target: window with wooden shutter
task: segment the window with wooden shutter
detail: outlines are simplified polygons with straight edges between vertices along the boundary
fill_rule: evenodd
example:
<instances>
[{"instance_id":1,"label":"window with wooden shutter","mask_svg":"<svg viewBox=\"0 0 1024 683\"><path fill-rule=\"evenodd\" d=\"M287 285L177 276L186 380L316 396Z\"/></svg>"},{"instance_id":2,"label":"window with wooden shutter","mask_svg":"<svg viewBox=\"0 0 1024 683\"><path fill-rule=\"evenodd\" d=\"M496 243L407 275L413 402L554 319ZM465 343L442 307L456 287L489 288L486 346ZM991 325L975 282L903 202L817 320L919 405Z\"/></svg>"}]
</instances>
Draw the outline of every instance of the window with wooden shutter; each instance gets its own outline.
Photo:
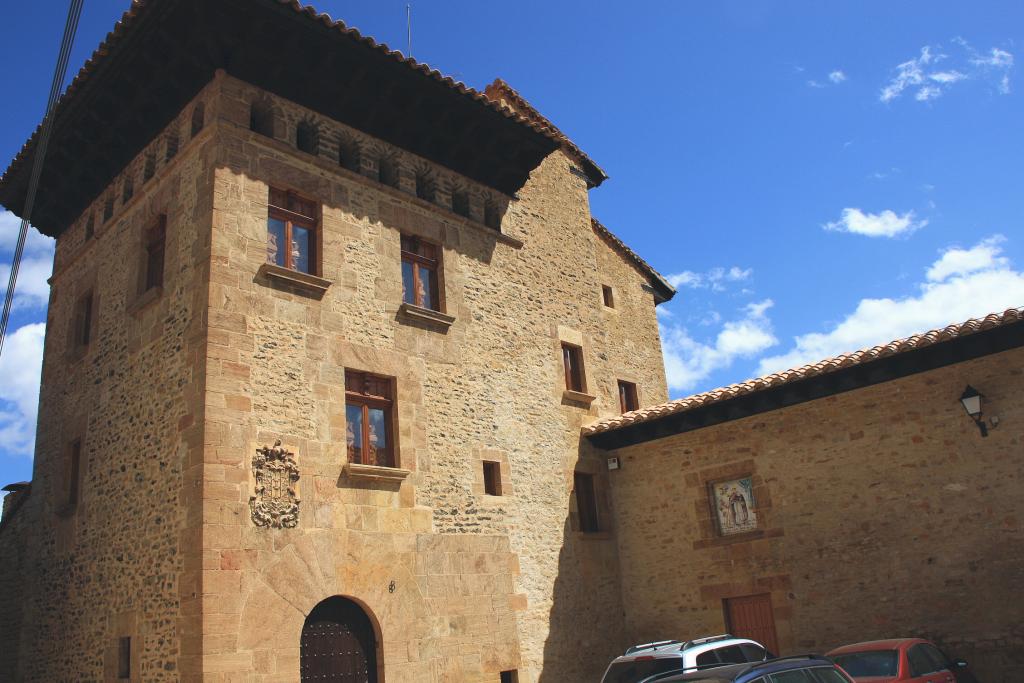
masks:
<instances>
[{"instance_id":1,"label":"window with wooden shutter","mask_svg":"<svg viewBox=\"0 0 1024 683\"><path fill-rule=\"evenodd\" d=\"M395 450L393 441L394 379L357 371L345 371L346 413L346 437L348 461L352 463L395 468Z\"/></svg>"},{"instance_id":2,"label":"window with wooden shutter","mask_svg":"<svg viewBox=\"0 0 1024 683\"><path fill-rule=\"evenodd\" d=\"M442 310L441 300L440 263L440 247L416 237L402 235L401 240L403 302L423 308L438 311Z\"/></svg>"},{"instance_id":3,"label":"window with wooden shutter","mask_svg":"<svg viewBox=\"0 0 1024 683\"><path fill-rule=\"evenodd\" d=\"M571 391L585 393L586 389L585 376L583 364L582 348L568 343L562 342L562 351L566 388Z\"/></svg>"},{"instance_id":4,"label":"window with wooden shutter","mask_svg":"<svg viewBox=\"0 0 1024 683\"><path fill-rule=\"evenodd\" d=\"M316 202L303 198L292 192L271 188L269 196L268 211L267 263L308 274L317 275L319 270L317 247L317 218L318 208Z\"/></svg>"},{"instance_id":5,"label":"window with wooden shutter","mask_svg":"<svg viewBox=\"0 0 1024 683\"><path fill-rule=\"evenodd\" d=\"M639 408L637 384L622 380L618 380L618 389L620 405L620 411L624 413L636 410Z\"/></svg>"}]
</instances>

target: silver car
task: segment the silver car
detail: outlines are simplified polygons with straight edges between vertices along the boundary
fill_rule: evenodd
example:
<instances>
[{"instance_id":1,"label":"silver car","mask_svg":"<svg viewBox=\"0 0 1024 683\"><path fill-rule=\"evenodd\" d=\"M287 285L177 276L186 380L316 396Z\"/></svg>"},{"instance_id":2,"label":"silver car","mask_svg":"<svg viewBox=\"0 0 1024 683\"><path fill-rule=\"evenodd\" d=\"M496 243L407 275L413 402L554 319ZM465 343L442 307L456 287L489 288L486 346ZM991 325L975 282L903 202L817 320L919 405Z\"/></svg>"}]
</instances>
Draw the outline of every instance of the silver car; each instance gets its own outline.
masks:
<instances>
[{"instance_id":1,"label":"silver car","mask_svg":"<svg viewBox=\"0 0 1024 683\"><path fill-rule=\"evenodd\" d=\"M661 641L632 646L624 654L611 662L602 679L602 683L635 683L653 675L668 672L704 669L731 664L760 662L774 657L763 645L752 640L734 637L727 634L685 641L671 640Z\"/></svg>"}]
</instances>

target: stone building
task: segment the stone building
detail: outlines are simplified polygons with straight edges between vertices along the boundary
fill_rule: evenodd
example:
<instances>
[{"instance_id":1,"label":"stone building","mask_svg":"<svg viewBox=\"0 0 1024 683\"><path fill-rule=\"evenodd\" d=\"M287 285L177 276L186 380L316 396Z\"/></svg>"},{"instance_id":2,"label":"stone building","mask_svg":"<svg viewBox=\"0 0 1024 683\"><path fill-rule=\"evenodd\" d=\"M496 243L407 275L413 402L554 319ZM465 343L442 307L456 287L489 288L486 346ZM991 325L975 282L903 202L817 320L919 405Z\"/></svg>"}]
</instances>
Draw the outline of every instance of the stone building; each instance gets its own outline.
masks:
<instances>
[{"instance_id":1,"label":"stone building","mask_svg":"<svg viewBox=\"0 0 1024 683\"><path fill-rule=\"evenodd\" d=\"M675 291L589 214L588 191L606 178L598 166L500 80L481 94L295 3L272 0L137 1L73 82L58 108L32 223L57 241L47 326L34 477L2 533L0 670L15 680L297 680L337 647L364 652L352 665L388 681L517 681L593 679L624 642L615 545L610 528L603 459L580 457L581 425L619 412L620 382L632 400L659 404L667 399L654 307ZM36 144L33 136L0 180L0 203L19 213ZM580 521L568 513L584 481L598 516Z\"/></svg>"},{"instance_id":2,"label":"stone building","mask_svg":"<svg viewBox=\"0 0 1024 683\"><path fill-rule=\"evenodd\" d=\"M970 663L979 682L1008 683L1019 680L1024 663L1024 612L1015 596L1024 581L1024 481L1024 307L801 368L596 422L582 429L593 449L621 465L609 476L628 635L638 643L677 634L731 631L753 637L782 652L823 652L842 644L891 637L926 636ZM982 428L967 415L960 399L968 386L982 393Z\"/></svg>"},{"instance_id":3,"label":"stone building","mask_svg":"<svg viewBox=\"0 0 1024 683\"><path fill-rule=\"evenodd\" d=\"M289 0L149 0L135 3L76 78L57 110L32 223L57 240L45 348L33 482L10 485L0 532L0 670L5 680L294 681L321 675L325 655L356 651L343 665L372 681L595 681L611 658L637 640L751 628L722 610L769 595L773 636L784 651L896 633L929 633L1001 676L1000 643L1020 651L1021 631L1003 603L1021 578L1019 504L1022 329L1019 311L829 365L668 404L655 307L675 294L663 278L590 215L587 192L606 180L602 170L504 81L478 93ZM0 179L0 204L20 213L37 140L34 135ZM958 386L970 382L1003 420L984 440L957 407Z\"/></svg>"}]
</instances>

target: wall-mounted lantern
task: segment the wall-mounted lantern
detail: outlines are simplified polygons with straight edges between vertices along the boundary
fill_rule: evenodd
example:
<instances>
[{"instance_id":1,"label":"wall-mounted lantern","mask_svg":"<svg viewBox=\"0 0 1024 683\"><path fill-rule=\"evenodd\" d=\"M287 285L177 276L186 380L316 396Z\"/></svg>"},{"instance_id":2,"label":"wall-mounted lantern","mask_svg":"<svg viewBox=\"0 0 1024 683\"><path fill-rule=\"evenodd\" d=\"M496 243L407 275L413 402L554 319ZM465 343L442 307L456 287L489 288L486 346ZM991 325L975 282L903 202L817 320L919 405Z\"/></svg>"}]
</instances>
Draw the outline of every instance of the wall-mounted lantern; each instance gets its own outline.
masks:
<instances>
[{"instance_id":1,"label":"wall-mounted lantern","mask_svg":"<svg viewBox=\"0 0 1024 683\"><path fill-rule=\"evenodd\" d=\"M984 420L982 410L982 403L983 395L971 386L968 385L960 397L960 401L968 415L974 420L978 427L982 437L987 437L989 427ZM990 428L995 428L998 424L998 418L993 416L990 420Z\"/></svg>"}]
</instances>

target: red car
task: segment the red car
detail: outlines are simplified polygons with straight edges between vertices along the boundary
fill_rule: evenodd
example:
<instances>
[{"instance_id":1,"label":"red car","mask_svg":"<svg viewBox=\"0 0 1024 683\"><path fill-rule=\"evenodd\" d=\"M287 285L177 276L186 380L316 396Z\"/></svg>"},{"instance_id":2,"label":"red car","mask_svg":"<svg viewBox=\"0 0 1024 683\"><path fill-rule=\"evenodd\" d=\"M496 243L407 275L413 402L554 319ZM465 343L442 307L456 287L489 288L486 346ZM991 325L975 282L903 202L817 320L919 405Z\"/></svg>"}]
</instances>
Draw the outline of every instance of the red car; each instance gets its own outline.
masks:
<instances>
[{"instance_id":1,"label":"red car","mask_svg":"<svg viewBox=\"0 0 1024 683\"><path fill-rule=\"evenodd\" d=\"M965 683L975 680L966 673L967 662L961 661L952 661L931 642L917 638L896 639L872 641L842 646L825 654L839 665L858 683Z\"/></svg>"}]
</instances>

